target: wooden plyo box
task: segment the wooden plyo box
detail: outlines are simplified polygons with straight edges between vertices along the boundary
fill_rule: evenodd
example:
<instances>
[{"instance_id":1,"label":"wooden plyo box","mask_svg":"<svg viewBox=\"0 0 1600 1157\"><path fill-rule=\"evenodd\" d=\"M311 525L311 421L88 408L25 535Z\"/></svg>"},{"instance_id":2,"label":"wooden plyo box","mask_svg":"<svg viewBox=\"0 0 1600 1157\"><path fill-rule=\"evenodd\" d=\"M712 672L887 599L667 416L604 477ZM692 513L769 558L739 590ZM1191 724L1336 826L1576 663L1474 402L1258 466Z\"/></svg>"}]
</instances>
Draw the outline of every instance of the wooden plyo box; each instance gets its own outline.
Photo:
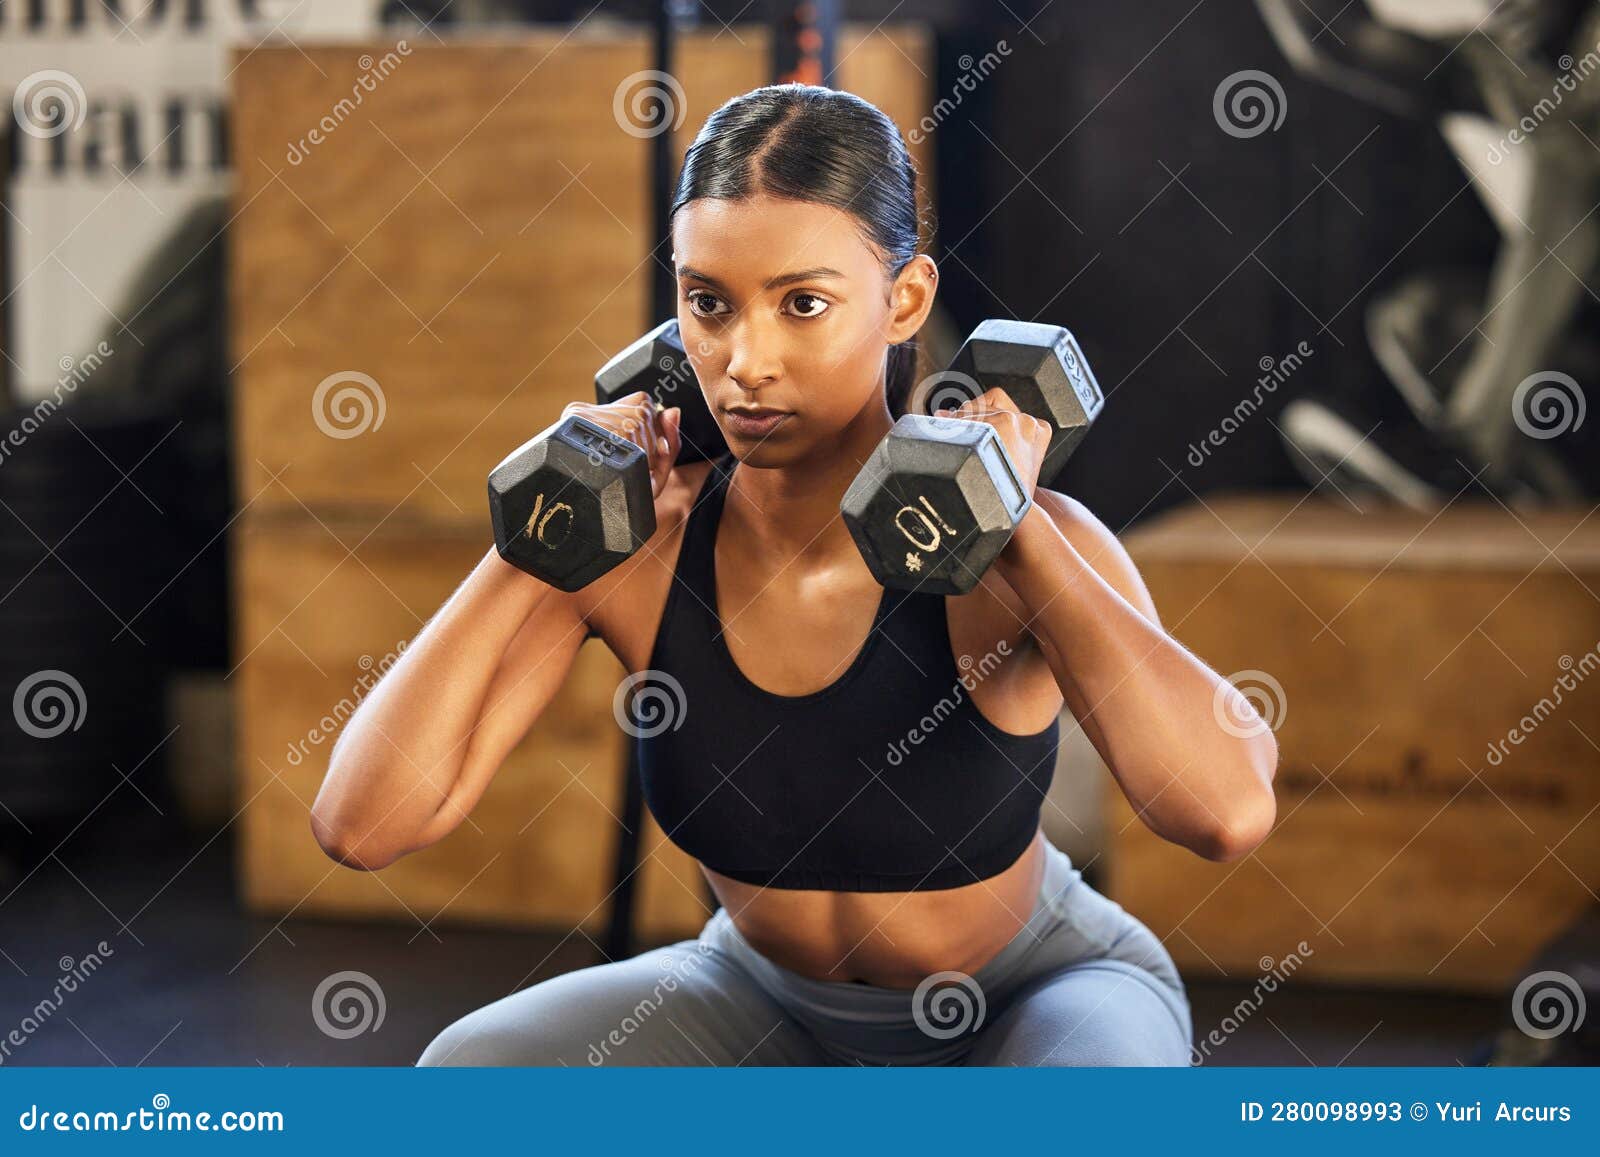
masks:
<instances>
[{"instance_id":1,"label":"wooden plyo box","mask_svg":"<svg viewBox=\"0 0 1600 1157\"><path fill-rule=\"evenodd\" d=\"M1382 508L1359 514L1313 497L1245 495L1208 498L1154 520L1125 538L1170 633L1247 693L1253 688L1279 739L1278 825L1254 854L1232 863L1213 864L1153 835L1115 788L1110 792L1110 893L1156 932L1188 974L1249 979L1298 952L1297 976L1325 981L1502 992L1538 949L1596 901L1600 876L1600 523L1583 511L1514 515L1496 504L1453 506L1435 518Z\"/></svg>"}]
</instances>

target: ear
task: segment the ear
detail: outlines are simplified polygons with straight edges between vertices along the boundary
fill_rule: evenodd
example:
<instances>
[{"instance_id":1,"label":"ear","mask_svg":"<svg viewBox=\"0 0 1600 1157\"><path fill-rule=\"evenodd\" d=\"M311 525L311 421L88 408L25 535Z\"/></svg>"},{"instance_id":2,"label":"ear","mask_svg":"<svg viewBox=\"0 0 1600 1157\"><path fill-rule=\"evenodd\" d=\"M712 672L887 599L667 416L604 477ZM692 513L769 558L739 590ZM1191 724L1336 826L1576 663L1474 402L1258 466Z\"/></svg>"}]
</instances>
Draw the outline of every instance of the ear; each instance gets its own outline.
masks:
<instances>
[{"instance_id":1,"label":"ear","mask_svg":"<svg viewBox=\"0 0 1600 1157\"><path fill-rule=\"evenodd\" d=\"M936 264L925 254L918 254L903 267L890 289L891 322L884 338L889 344L897 344L913 337L921 328L930 312L936 295L938 272Z\"/></svg>"}]
</instances>

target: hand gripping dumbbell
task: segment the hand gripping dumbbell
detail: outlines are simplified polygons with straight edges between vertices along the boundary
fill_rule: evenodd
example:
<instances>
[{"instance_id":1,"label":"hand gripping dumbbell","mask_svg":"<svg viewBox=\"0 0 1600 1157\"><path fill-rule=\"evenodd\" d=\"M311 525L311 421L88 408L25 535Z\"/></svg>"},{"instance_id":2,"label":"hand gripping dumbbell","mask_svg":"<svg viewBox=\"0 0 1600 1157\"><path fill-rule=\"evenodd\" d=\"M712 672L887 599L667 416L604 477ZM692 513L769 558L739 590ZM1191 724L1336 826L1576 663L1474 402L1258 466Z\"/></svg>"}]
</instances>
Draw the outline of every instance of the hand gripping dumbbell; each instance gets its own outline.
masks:
<instances>
[{"instance_id":1,"label":"hand gripping dumbbell","mask_svg":"<svg viewBox=\"0 0 1600 1157\"><path fill-rule=\"evenodd\" d=\"M1008 320L987 320L977 327L958 352L949 369L928 378L911 397L907 411L880 443L841 500L841 515L872 573L884 586L948 595L968 594L1004 548L1032 504L996 430L988 423L930 415L942 404L967 401L996 386L1005 391L1022 412L1048 422L1054 428L1038 482L1044 486L1059 472L1104 406L1102 393L1072 334L1063 327Z\"/></svg>"},{"instance_id":2,"label":"hand gripping dumbbell","mask_svg":"<svg viewBox=\"0 0 1600 1157\"><path fill-rule=\"evenodd\" d=\"M566 416L522 445L489 473L488 495L496 548L503 560L563 591L577 590L605 574L634 553L657 529L647 454L635 444L577 415ZM606 404L642 390L650 394L657 413L675 404L681 408L679 463L719 457L727 449L695 379L673 320L654 328L606 364L596 376L596 400Z\"/></svg>"}]
</instances>

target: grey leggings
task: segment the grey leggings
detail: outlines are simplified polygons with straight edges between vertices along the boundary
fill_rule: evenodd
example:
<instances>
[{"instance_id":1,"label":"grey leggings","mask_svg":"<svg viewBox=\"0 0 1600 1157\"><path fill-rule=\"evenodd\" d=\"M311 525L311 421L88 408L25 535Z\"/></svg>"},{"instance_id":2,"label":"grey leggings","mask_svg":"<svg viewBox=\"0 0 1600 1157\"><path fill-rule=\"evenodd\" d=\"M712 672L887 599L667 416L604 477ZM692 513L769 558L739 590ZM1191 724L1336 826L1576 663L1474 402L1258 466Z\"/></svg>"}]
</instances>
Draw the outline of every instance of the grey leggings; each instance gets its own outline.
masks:
<instances>
[{"instance_id":1,"label":"grey leggings","mask_svg":"<svg viewBox=\"0 0 1600 1157\"><path fill-rule=\"evenodd\" d=\"M1047 843L1046 869L1031 919L997 955L975 973L936 973L915 990L807 978L756 952L719 907L698 936L616 962L579 969L533 985L466 1015L434 1038L417 1063L424 1066L641 1065L868 1065L1177 1066L1190 1062L1192 1027L1188 999L1170 956L1148 927L1083 882L1066 853Z\"/></svg>"}]
</instances>

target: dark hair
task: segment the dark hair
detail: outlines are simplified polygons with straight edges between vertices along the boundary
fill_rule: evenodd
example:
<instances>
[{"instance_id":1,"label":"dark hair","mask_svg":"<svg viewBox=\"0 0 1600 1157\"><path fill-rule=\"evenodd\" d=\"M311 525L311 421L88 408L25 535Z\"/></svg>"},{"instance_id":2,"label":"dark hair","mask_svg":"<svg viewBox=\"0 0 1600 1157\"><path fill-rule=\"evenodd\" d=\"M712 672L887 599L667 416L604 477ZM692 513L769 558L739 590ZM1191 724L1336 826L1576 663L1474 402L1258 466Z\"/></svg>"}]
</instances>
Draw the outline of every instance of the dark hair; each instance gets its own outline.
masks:
<instances>
[{"instance_id":1,"label":"dark hair","mask_svg":"<svg viewBox=\"0 0 1600 1157\"><path fill-rule=\"evenodd\" d=\"M868 101L849 93L818 86L790 83L761 87L731 99L711 114L686 152L668 219L689 201L707 197L741 200L760 193L829 205L852 214L879 253L891 281L916 254L920 235L916 168L894 122ZM916 338L890 346L886 380L887 405L896 417L901 414L915 376Z\"/></svg>"}]
</instances>

